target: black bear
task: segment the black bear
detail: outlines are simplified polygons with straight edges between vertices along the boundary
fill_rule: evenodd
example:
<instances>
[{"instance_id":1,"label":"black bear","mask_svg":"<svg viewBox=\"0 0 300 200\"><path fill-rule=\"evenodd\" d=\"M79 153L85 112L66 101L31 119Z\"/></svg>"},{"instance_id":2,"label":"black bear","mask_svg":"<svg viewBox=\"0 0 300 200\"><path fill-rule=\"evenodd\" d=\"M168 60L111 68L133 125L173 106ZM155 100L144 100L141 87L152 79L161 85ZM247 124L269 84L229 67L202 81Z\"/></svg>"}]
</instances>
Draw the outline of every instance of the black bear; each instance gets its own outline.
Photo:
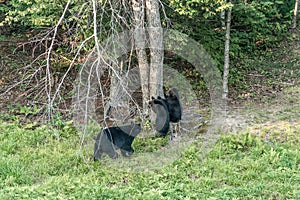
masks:
<instances>
[{"instance_id":1,"label":"black bear","mask_svg":"<svg viewBox=\"0 0 300 200\"><path fill-rule=\"evenodd\" d=\"M118 153L116 151L119 147L123 156L126 157L131 155L134 151L131 145L135 137L140 133L141 129L141 128L140 124L131 123L130 125L121 126L113 127L109 127L102 130L98 135L95 142L94 149L94 160L100 160L103 153L103 152L107 153L111 158L115 159L118 157Z\"/></svg>"},{"instance_id":2,"label":"black bear","mask_svg":"<svg viewBox=\"0 0 300 200\"><path fill-rule=\"evenodd\" d=\"M165 96L165 101L168 107L168 109L170 117L170 122L172 122L176 123L180 121L182 116L182 108L179 96L178 90L175 88L170 88L168 92L170 94L164 94Z\"/></svg>"},{"instance_id":3,"label":"black bear","mask_svg":"<svg viewBox=\"0 0 300 200\"><path fill-rule=\"evenodd\" d=\"M156 131L158 132L163 136L167 135L168 132L170 127L170 117L167 104L165 100L158 96L157 100L156 98L152 97L152 101L150 103L153 110L156 114L155 127Z\"/></svg>"}]
</instances>

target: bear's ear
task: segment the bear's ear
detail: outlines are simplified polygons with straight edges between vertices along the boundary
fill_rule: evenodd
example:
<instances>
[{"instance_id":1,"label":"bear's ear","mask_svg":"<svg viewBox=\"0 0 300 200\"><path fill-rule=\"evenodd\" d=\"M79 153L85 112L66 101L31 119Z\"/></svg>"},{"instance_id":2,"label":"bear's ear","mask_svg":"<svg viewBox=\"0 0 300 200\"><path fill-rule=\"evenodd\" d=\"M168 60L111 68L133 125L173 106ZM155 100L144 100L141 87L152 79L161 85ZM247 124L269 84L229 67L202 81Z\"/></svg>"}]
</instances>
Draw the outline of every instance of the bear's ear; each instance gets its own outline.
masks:
<instances>
[{"instance_id":1,"label":"bear's ear","mask_svg":"<svg viewBox=\"0 0 300 200\"><path fill-rule=\"evenodd\" d=\"M154 100L156 99L152 96L151 99Z\"/></svg>"},{"instance_id":2,"label":"bear's ear","mask_svg":"<svg viewBox=\"0 0 300 200\"><path fill-rule=\"evenodd\" d=\"M157 99L162 99L162 97L158 96Z\"/></svg>"}]
</instances>

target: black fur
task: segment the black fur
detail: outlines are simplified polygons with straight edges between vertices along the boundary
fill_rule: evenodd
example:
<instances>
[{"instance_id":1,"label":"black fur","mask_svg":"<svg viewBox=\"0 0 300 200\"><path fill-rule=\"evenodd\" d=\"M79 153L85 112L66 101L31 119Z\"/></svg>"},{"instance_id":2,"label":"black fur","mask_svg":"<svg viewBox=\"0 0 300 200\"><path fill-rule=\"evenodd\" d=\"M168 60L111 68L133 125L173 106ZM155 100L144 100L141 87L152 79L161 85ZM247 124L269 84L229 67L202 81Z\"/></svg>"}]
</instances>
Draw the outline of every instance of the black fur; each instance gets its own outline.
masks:
<instances>
[{"instance_id":1,"label":"black fur","mask_svg":"<svg viewBox=\"0 0 300 200\"><path fill-rule=\"evenodd\" d=\"M115 151L119 148L120 148L122 156L126 157L132 154L134 151L131 145L135 137L140 133L141 129L140 124L135 124L133 123L130 125L115 127L109 127L102 130L98 135L95 142L94 149L94 160L102 159L101 158L103 152L107 153L111 158L115 159L118 157L118 153Z\"/></svg>"},{"instance_id":2,"label":"black fur","mask_svg":"<svg viewBox=\"0 0 300 200\"><path fill-rule=\"evenodd\" d=\"M150 103L154 112L156 113L155 127L156 131L160 133L163 137L164 136L168 133L170 126L170 117L168 109L168 107L165 101L159 97L156 99L153 97L152 96L152 100Z\"/></svg>"},{"instance_id":3,"label":"black fur","mask_svg":"<svg viewBox=\"0 0 300 200\"><path fill-rule=\"evenodd\" d=\"M168 106L169 116L170 114L170 122L172 122L176 123L180 121L182 116L182 108L179 96L178 90L175 88L170 88L168 92L170 94L164 94L165 96L165 101Z\"/></svg>"}]
</instances>

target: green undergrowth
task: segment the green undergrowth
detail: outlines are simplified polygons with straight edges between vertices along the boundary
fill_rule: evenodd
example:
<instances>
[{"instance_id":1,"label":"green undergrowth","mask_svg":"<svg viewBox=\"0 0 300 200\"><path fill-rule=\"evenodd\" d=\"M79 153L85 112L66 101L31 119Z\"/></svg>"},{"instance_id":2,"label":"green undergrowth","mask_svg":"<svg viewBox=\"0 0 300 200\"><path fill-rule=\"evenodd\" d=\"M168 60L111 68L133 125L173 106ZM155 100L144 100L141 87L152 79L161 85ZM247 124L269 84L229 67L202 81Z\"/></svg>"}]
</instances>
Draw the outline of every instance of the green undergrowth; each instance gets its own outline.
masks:
<instances>
[{"instance_id":1,"label":"green undergrowth","mask_svg":"<svg viewBox=\"0 0 300 200\"><path fill-rule=\"evenodd\" d=\"M204 160L200 153L201 141L196 141L187 148L178 159L164 165L159 169L149 172L126 172L121 169L112 168L103 162L92 162L92 151L85 151L80 148L79 136L75 131L67 134L62 130L56 130L45 127L39 127L33 130L29 130L13 123L0 122L0 199L145 199L300 199L300 152L299 148L300 140L300 122L295 122L291 126L279 129L275 125L266 127L259 132L255 132L256 128L235 134L223 134ZM144 140L138 139L135 145L140 146L146 145ZM289 140L284 140L285 136L288 136Z\"/></svg>"}]
</instances>

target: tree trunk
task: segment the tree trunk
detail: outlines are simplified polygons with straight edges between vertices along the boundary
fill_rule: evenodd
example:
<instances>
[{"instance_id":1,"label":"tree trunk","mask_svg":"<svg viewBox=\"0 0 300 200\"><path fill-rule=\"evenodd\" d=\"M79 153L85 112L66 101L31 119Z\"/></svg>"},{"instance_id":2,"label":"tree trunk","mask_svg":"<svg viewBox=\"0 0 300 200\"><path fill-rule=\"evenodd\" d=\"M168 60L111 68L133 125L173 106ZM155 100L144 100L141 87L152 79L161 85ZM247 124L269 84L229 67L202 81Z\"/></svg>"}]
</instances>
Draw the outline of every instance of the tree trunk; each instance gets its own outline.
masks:
<instances>
[{"instance_id":1,"label":"tree trunk","mask_svg":"<svg viewBox=\"0 0 300 200\"><path fill-rule=\"evenodd\" d=\"M147 61L147 56L145 48L146 48L146 37L144 23L145 14L144 16L145 9L144 11L145 6L143 1L136 0L132 0L132 6L134 17L134 24L135 28L134 33L134 39L135 45L138 61L140 73L141 84L143 99L143 109L146 110L148 105L147 104L148 100L150 99L149 88L149 75L150 71L149 69L149 65Z\"/></svg>"},{"instance_id":2,"label":"tree trunk","mask_svg":"<svg viewBox=\"0 0 300 200\"><path fill-rule=\"evenodd\" d=\"M121 116L118 110L120 105L122 105L122 100L124 100L123 91L121 86L122 83L120 78L124 75L123 67L124 63L123 60L127 59L124 55L117 59L111 64L110 77L111 82L110 85L110 96L109 101L104 111L104 119L108 115L116 120L123 120L119 118Z\"/></svg>"},{"instance_id":3,"label":"tree trunk","mask_svg":"<svg viewBox=\"0 0 300 200\"><path fill-rule=\"evenodd\" d=\"M228 97L228 84L229 66L229 54L230 36L230 31L231 17L231 13L232 9L231 6L227 12L226 30L225 43L224 61L224 65L223 80L223 99L227 99ZM227 1L230 3L231 1L232 0Z\"/></svg>"},{"instance_id":4,"label":"tree trunk","mask_svg":"<svg viewBox=\"0 0 300 200\"><path fill-rule=\"evenodd\" d=\"M162 30L159 9L159 4L158 0L146 0L146 9L148 28L150 47L150 78L149 76L150 96L156 97L157 95L162 96L163 96L163 32Z\"/></svg>"},{"instance_id":5,"label":"tree trunk","mask_svg":"<svg viewBox=\"0 0 300 200\"><path fill-rule=\"evenodd\" d=\"M225 21L225 10L221 11L220 15L222 27L222 29L225 28L223 29L227 28L224 26L226 26Z\"/></svg>"},{"instance_id":6,"label":"tree trunk","mask_svg":"<svg viewBox=\"0 0 300 200\"><path fill-rule=\"evenodd\" d=\"M293 24L292 28L295 29L296 28L297 18L298 12L298 8L299 0L295 0L295 6L294 11Z\"/></svg>"}]
</instances>

